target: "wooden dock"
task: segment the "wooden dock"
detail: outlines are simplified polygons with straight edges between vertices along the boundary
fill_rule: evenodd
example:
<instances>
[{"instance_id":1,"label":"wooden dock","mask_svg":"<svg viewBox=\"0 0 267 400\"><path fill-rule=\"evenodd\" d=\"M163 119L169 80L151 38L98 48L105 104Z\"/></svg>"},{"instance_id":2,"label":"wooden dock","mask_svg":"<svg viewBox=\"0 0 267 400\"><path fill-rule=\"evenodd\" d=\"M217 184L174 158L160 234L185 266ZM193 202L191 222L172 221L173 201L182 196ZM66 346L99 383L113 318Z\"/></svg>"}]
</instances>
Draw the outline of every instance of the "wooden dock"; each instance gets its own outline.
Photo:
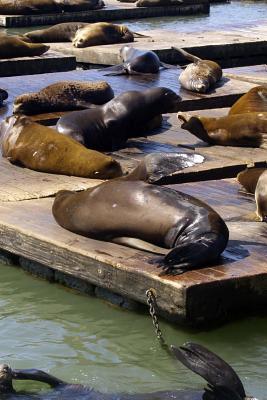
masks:
<instances>
[{"instance_id":1,"label":"wooden dock","mask_svg":"<svg viewBox=\"0 0 267 400\"><path fill-rule=\"evenodd\" d=\"M23 75L38 74L50 73L55 72L63 72L72 70L76 68L76 60L75 56L69 55L65 55L55 51L50 51L40 56L28 57L24 57L9 59L0 59L0 77L17 76Z\"/></svg>"},{"instance_id":2,"label":"wooden dock","mask_svg":"<svg viewBox=\"0 0 267 400\"><path fill-rule=\"evenodd\" d=\"M78 12L69 12L49 14L33 15L0 15L0 26L9 27L35 26L46 25L51 25L59 23L77 21L91 22L110 21L134 18L137 19L141 18L171 16L189 15L209 13L210 4L208 0L184 0L180 5L165 7L136 7L135 3L122 3L116 0L105 0L106 7L102 9Z\"/></svg>"},{"instance_id":3,"label":"wooden dock","mask_svg":"<svg viewBox=\"0 0 267 400\"><path fill-rule=\"evenodd\" d=\"M157 53L160 59L164 62L172 64L185 64L186 61L179 53L172 49L172 46L180 47L201 58L206 59L211 59L218 62L223 68L227 68L239 66L261 64L267 63L267 29L265 29L267 20L260 21L259 26L249 25L245 29L241 27L230 28L226 31L215 31L185 32L170 31L161 29L157 30L141 31L150 38L137 38L132 45L137 48L141 49L152 50ZM119 51L123 44L117 44L84 48L76 48L70 43L53 43L48 45L53 49L69 55L74 55L79 63L102 65L112 65L120 63Z\"/></svg>"}]
</instances>

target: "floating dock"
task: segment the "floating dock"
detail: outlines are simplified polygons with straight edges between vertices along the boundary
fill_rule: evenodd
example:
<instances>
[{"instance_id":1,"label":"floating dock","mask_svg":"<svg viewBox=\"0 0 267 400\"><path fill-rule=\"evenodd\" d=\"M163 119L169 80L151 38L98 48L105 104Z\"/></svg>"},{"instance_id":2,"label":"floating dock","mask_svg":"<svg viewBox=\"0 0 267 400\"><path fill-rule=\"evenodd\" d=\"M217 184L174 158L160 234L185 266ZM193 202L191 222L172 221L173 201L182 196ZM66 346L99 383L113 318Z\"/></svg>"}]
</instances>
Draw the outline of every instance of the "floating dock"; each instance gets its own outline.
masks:
<instances>
[{"instance_id":1,"label":"floating dock","mask_svg":"<svg viewBox=\"0 0 267 400\"><path fill-rule=\"evenodd\" d=\"M171 16L203 14L203 13L208 14L209 12L210 4L208 0L183 0L178 6L160 7L136 7L135 3L122 3L116 0L105 0L106 7L102 9L77 12L69 12L49 14L33 15L0 15L0 26L9 27L35 26L46 25L51 25L66 22L80 21L87 22L112 21L126 19Z\"/></svg>"}]
</instances>

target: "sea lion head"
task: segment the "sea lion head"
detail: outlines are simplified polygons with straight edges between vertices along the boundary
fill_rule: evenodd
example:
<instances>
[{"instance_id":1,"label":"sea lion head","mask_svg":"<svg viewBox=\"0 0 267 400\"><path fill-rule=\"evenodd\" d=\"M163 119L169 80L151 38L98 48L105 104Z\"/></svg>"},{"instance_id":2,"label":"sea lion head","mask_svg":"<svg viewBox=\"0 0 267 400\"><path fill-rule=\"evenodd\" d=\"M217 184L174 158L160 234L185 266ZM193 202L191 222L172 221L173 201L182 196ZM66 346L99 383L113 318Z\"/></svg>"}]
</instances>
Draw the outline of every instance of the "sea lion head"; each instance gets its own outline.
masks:
<instances>
[{"instance_id":1,"label":"sea lion head","mask_svg":"<svg viewBox=\"0 0 267 400\"><path fill-rule=\"evenodd\" d=\"M0 148L4 157L6 153L7 153L9 149L13 147L21 131L27 122L29 123L29 120L24 116L16 115L12 115L1 122L0 127Z\"/></svg>"},{"instance_id":2,"label":"sea lion head","mask_svg":"<svg viewBox=\"0 0 267 400\"><path fill-rule=\"evenodd\" d=\"M162 113L169 113L176 112L180 109L180 105L181 97L175 93L175 92L168 88L162 87L154 87L156 88L151 88L145 91L145 95L149 100L151 104L151 107L155 107L155 110L159 105Z\"/></svg>"},{"instance_id":3,"label":"sea lion head","mask_svg":"<svg viewBox=\"0 0 267 400\"><path fill-rule=\"evenodd\" d=\"M36 114L36 110L38 101L38 96L37 96L33 93L27 93L20 96L19 96L14 100L13 109L14 114L18 114L17 113L21 114L26 113L30 115L32 114Z\"/></svg>"},{"instance_id":4,"label":"sea lion head","mask_svg":"<svg viewBox=\"0 0 267 400\"><path fill-rule=\"evenodd\" d=\"M12 369L6 364L0 364L0 393L7 393L14 392L14 391L12 383Z\"/></svg>"}]
</instances>

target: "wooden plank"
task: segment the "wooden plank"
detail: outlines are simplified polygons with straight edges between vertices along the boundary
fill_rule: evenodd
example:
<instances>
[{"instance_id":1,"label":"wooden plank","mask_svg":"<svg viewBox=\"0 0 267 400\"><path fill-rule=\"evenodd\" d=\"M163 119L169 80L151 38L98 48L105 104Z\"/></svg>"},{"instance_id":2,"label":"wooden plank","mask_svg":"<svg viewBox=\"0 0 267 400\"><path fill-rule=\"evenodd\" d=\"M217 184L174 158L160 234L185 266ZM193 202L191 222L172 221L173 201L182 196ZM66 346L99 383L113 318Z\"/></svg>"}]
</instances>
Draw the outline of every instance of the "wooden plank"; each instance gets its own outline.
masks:
<instances>
[{"instance_id":1,"label":"wooden plank","mask_svg":"<svg viewBox=\"0 0 267 400\"><path fill-rule=\"evenodd\" d=\"M102 9L77 12L69 12L49 14L33 15L0 15L0 26L11 27L46 25L51 25L59 23L77 21L91 22L119 20L133 18L163 17L164 16L192 15L196 14L209 13L209 1L205 0L184 0L179 6L161 7L138 7L133 3L121 3L115 0L105 0L106 7Z\"/></svg>"},{"instance_id":2,"label":"wooden plank","mask_svg":"<svg viewBox=\"0 0 267 400\"><path fill-rule=\"evenodd\" d=\"M238 65L250 65L263 63L267 63L267 30L263 30L254 32L253 27L247 27L246 31L240 31L241 27L239 28L220 31L204 31L204 28L199 32L180 32L162 29L152 30L148 30L140 32L151 37L147 38L138 38L133 45L140 49L152 50L157 53L161 60L168 63L183 65L187 62L179 53L172 49L172 46L181 47L201 58L206 59L212 59L220 63L223 68L230 67L234 67ZM79 63L87 63L101 65L111 65L120 63L119 51L122 45L117 44L84 48L76 48L70 43L51 43L51 48L62 53L74 55ZM267 21L261 21L260 26L264 27Z\"/></svg>"},{"instance_id":3,"label":"wooden plank","mask_svg":"<svg viewBox=\"0 0 267 400\"><path fill-rule=\"evenodd\" d=\"M267 83L267 68L266 63L265 65L247 66L248 67L233 68L225 69L224 72L225 77L232 79L236 79L242 81L254 83L260 85L266 85Z\"/></svg>"},{"instance_id":4,"label":"wooden plank","mask_svg":"<svg viewBox=\"0 0 267 400\"><path fill-rule=\"evenodd\" d=\"M227 222L230 230L230 242L218 265L195 271L191 271L179 276L159 276L159 270L151 262L155 257L150 254L110 243L93 240L69 232L56 225L51 213L52 198L26 201L11 203L0 203L0 248L30 259L80 280L109 290L130 299L146 304L145 290L152 287L156 290L158 307L161 315L172 321L194 325L220 320L241 312L248 314L250 310L257 311L267 303L267 279L266 258L267 254L266 237L266 229L264 224L251 222ZM235 198L238 188L237 184L232 181L216 181L178 186L189 193L198 193L198 197L207 201L222 213L225 218L238 217L242 208L245 212L252 209L251 198L241 197ZM208 197L207 192L213 195Z\"/></svg>"},{"instance_id":5,"label":"wooden plank","mask_svg":"<svg viewBox=\"0 0 267 400\"><path fill-rule=\"evenodd\" d=\"M36 74L40 74L63 71L68 71L76 69L76 61L75 56L67 55L62 54L56 51L50 51L45 54L40 56L28 57L24 57L9 59L0 59L0 77L16 76L23 75Z\"/></svg>"}]
</instances>

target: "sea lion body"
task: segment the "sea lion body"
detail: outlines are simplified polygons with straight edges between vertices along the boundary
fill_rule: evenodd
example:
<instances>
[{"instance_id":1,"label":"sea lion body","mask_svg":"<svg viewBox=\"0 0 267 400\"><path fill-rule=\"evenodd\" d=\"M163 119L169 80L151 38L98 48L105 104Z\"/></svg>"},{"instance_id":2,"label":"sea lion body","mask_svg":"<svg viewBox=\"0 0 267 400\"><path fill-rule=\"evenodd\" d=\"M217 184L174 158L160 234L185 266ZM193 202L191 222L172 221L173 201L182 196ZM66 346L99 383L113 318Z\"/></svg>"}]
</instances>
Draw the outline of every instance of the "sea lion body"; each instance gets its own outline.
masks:
<instances>
[{"instance_id":1,"label":"sea lion body","mask_svg":"<svg viewBox=\"0 0 267 400\"><path fill-rule=\"evenodd\" d=\"M259 219L263 222L263 221L267 222L267 170L265 170L259 177L256 187L255 192L256 209L256 213Z\"/></svg>"},{"instance_id":2,"label":"sea lion body","mask_svg":"<svg viewBox=\"0 0 267 400\"><path fill-rule=\"evenodd\" d=\"M261 112L267 112L267 86L258 86L251 89L245 94L238 99L230 109L229 115L238 114L250 113Z\"/></svg>"},{"instance_id":3,"label":"sea lion body","mask_svg":"<svg viewBox=\"0 0 267 400\"><path fill-rule=\"evenodd\" d=\"M255 190L260 176L266 169L267 168L256 168L252 167L254 168L249 168L245 170L238 173L237 178L238 182L243 186L248 193L255 194Z\"/></svg>"},{"instance_id":4,"label":"sea lion body","mask_svg":"<svg viewBox=\"0 0 267 400\"><path fill-rule=\"evenodd\" d=\"M117 177L122 175L121 167L115 160L110 157L94 151L89 150L71 138L61 135L52 129L33 122L25 116L11 116L1 123L0 130L2 155L14 163L18 163L26 167L37 171L93 178L105 179Z\"/></svg>"},{"instance_id":5,"label":"sea lion body","mask_svg":"<svg viewBox=\"0 0 267 400\"><path fill-rule=\"evenodd\" d=\"M215 261L226 247L228 240L228 230L224 222L220 217L211 207L192 197L168 188L151 185L143 182L122 180L119 179L104 183L98 186L80 193L68 191L60 191L55 198L52 211L55 218L59 225L73 232L96 239L108 241L113 241L120 237L137 238L160 247L170 250L160 262L164 271L177 274L192 269L204 267Z\"/></svg>"},{"instance_id":6,"label":"sea lion body","mask_svg":"<svg viewBox=\"0 0 267 400\"><path fill-rule=\"evenodd\" d=\"M141 129L144 125L160 114L168 112L173 112L179 108L180 97L170 89L157 87L148 89L142 92L134 91L127 91L117 96L109 102L102 106L97 107L91 110L75 111L60 118L57 124L57 129L60 133L68 135L72 137L89 148L100 150L113 150L124 145L128 138L142 136L144 134Z\"/></svg>"},{"instance_id":7,"label":"sea lion body","mask_svg":"<svg viewBox=\"0 0 267 400\"><path fill-rule=\"evenodd\" d=\"M57 24L48 28L46 28L25 33L24 37L30 38L32 42L44 42L48 43L52 42L71 42L75 36L76 32L81 28L85 27L89 23L77 22L69 22L65 23Z\"/></svg>"},{"instance_id":8,"label":"sea lion body","mask_svg":"<svg viewBox=\"0 0 267 400\"><path fill-rule=\"evenodd\" d=\"M70 11L82 11L87 10L98 9L104 7L104 4L102 0L21 0L17 1L11 0L2 0L0 4L0 13L5 15L9 14L24 15L38 14L51 13L58 13Z\"/></svg>"},{"instance_id":9,"label":"sea lion body","mask_svg":"<svg viewBox=\"0 0 267 400\"><path fill-rule=\"evenodd\" d=\"M60 111L66 111L86 108L91 104L96 104L100 105L109 101L114 97L114 93L109 84L104 81L87 82L79 81L64 81L62 82L58 82L48 86L36 93L26 93L15 98L13 109L14 113L22 113L28 115Z\"/></svg>"},{"instance_id":10,"label":"sea lion body","mask_svg":"<svg viewBox=\"0 0 267 400\"><path fill-rule=\"evenodd\" d=\"M255 147L259 147L263 146L266 137L267 129L267 112L264 113L260 112L224 116L226 117L210 118L201 116L191 115L188 113L178 112L178 119L183 122L181 126L182 128L187 130L202 140L212 145L233 146Z\"/></svg>"},{"instance_id":11,"label":"sea lion body","mask_svg":"<svg viewBox=\"0 0 267 400\"><path fill-rule=\"evenodd\" d=\"M13 58L24 57L39 56L43 54L49 50L49 46L39 43L30 43L21 39L21 38L14 36L0 35L0 59Z\"/></svg>"}]
</instances>

